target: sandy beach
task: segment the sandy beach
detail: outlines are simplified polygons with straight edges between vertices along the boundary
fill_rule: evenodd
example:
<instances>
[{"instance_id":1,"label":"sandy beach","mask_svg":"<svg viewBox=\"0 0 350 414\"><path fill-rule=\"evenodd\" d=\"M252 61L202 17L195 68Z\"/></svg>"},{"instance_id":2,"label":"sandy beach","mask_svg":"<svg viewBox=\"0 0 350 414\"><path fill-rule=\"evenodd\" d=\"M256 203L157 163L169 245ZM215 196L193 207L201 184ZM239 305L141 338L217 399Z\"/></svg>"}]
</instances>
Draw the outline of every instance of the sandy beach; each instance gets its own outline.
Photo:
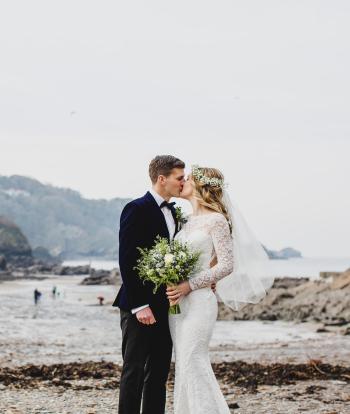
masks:
<instances>
[{"instance_id":1,"label":"sandy beach","mask_svg":"<svg viewBox=\"0 0 350 414\"><path fill-rule=\"evenodd\" d=\"M0 352L0 386L1 392L0 413L115 413L118 399L118 385L121 362L121 334L119 326L119 310L110 306L116 292L115 286L83 286L79 284L83 276L50 276L44 280L19 280L0 283L0 329L1 333ZM216 326L210 346L210 353L216 374L229 404L238 403L240 408L231 411L237 413L350 413L350 378L348 370L350 357L349 336L340 335L336 332L316 333L321 324L309 322L299 323L280 321L243 321L219 320ZM289 372L290 383L286 380L274 384L274 376L280 367ZM245 367L255 375L247 383L242 382L243 372L237 378L233 374ZM36 307L33 301L33 291L37 287L44 295ZM75 377L63 373L71 364L77 364ZM168 414L172 413L171 402L172 374L169 383ZM54 299L51 294L52 286L57 286L59 296ZM105 306L99 306L97 298L101 294L105 299ZM293 377L293 372L304 372L310 368L310 372L304 378L301 374ZM54 365L56 370L52 377L45 372L52 372ZM27 367L35 367L35 375L30 371ZM113 364L106 372L105 363ZM284 377L278 371L278 378ZM98 365L91 368L92 362ZM59 370L55 365L61 364Z\"/></svg>"}]
</instances>

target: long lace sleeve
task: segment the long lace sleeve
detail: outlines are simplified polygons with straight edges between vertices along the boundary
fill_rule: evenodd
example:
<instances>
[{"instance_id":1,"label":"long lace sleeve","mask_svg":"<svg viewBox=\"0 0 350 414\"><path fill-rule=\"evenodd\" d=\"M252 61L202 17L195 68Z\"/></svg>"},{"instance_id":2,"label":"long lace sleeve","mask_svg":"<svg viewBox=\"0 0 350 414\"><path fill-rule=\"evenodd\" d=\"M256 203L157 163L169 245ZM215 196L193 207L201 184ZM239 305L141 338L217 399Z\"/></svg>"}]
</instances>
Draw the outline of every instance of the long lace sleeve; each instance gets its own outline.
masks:
<instances>
[{"instance_id":1,"label":"long lace sleeve","mask_svg":"<svg viewBox=\"0 0 350 414\"><path fill-rule=\"evenodd\" d=\"M213 217L212 224L210 228L210 235L211 235L217 260L217 264L212 267L201 272L194 278L189 280L190 287L193 290L209 286L213 283L216 282L232 273L233 269L233 247L232 238L227 220L222 214L217 214Z\"/></svg>"}]
</instances>

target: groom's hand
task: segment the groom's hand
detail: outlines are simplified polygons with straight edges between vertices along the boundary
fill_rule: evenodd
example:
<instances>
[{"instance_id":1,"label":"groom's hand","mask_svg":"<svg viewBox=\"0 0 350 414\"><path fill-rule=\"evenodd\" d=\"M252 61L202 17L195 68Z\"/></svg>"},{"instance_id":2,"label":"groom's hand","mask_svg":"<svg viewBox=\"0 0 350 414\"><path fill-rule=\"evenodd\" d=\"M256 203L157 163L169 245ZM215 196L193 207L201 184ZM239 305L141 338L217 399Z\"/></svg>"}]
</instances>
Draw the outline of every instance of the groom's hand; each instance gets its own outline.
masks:
<instances>
[{"instance_id":1,"label":"groom's hand","mask_svg":"<svg viewBox=\"0 0 350 414\"><path fill-rule=\"evenodd\" d=\"M150 307L148 307L141 310L136 313L136 317L140 323L147 325L151 325L155 323L156 323L156 319L155 319L152 311Z\"/></svg>"}]
</instances>

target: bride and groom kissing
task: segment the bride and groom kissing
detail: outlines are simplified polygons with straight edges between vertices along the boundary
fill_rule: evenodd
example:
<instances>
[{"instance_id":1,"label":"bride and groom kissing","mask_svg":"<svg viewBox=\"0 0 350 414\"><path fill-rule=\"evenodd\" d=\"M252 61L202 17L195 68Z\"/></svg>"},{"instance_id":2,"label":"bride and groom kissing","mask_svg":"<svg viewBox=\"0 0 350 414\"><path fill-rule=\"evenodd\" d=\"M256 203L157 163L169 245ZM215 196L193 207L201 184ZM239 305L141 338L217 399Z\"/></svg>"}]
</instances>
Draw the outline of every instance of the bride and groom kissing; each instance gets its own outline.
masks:
<instances>
[{"instance_id":1,"label":"bride and groom kissing","mask_svg":"<svg viewBox=\"0 0 350 414\"><path fill-rule=\"evenodd\" d=\"M217 297L235 310L247 303L255 303L261 299L272 284L271 277L254 274L234 260L246 253L239 246L239 234L235 229L245 231L245 240L248 234L244 226L244 222L233 207L225 190L224 175L217 169L194 166L185 180L185 163L171 154L154 157L149 166L149 171L152 187L143 197L133 200L124 207L120 220L119 245L119 265L123 283L113 305L120 308L120 324L122 332L122 347L123 365L120 383L119 402L119 414L139 414L142 401L142 414L164 414L166 401L166 384L169 372L173 346L175 354L175 379L173 405L175 414L229 414L230 411L214 375L209 358L209 345L218 313ZM152 248L158 236L171 240L175 238L200 252L199 269L191 275L189 280L170 288L162 287L154 294L152 282L143 282L139 277L135 268L140 253L138 248ZM180 197L190 201L194 212L184 220L179 217L173 203L168 201L173 197ZM250 252L255 247L255 258L264 260L266 255L259 243L251 237ZM181 302L181 314L168 315L169 301L173 304ZM216 283L216 294L211 288Z\"/></svg>"}]
</instances>

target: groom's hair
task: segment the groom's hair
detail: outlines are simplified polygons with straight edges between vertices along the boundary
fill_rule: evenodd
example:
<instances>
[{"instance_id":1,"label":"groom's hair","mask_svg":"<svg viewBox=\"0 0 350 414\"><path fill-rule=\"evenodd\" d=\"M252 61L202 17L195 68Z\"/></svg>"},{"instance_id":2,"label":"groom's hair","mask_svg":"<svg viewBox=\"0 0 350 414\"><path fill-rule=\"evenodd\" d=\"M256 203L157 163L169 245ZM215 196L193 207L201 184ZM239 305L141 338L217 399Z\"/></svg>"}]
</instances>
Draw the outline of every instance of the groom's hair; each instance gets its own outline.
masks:
<instances>
[{"instance_id":1,"label":"groom's hair","mask_svg":"<svg viewBox=\"0 0 350 414\"><path fill-rule=\"evenodd\" d=\"M149 168L149 174L152 182L154 185L157 181L159 175L169 176L174 168L185 168L185 163L181 160L173 156L169 155L159 155L154 158L150 163Z\"/></svg>"}]
</instances>

